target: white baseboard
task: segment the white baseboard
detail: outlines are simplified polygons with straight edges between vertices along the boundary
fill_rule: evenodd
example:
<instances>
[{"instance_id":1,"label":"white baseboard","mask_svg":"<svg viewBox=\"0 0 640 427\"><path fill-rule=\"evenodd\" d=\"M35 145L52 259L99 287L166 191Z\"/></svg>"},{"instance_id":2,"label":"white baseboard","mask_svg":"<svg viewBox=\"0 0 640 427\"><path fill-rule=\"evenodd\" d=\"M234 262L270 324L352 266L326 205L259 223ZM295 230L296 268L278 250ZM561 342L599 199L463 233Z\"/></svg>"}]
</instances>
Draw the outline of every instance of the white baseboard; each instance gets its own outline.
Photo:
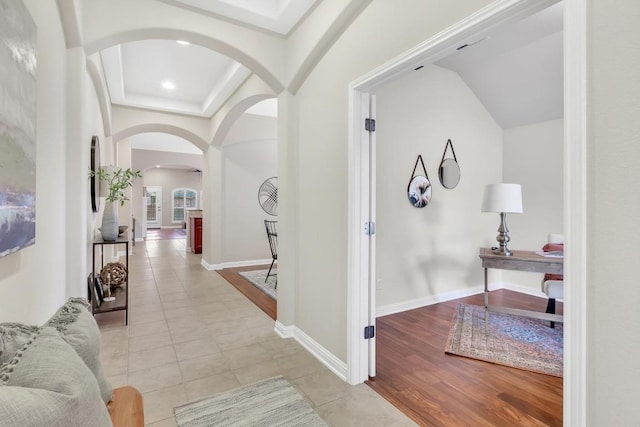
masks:
<instances>
[{"instance_id":1,"label":"white baseboard","mask_svg":"<svg viewBox=\"0 0 640 427\"><path fill-rule=\"evenodd\" d=\"M293 338L299 343L325 366L329 369L336 375L344 381L346 381L347 375L347 368L346 364L318 343L297 327L292 325L288 326L284 325L276 320L274 330L283 339Z\"/></svg>"},{"instance_id":2,"label":"white baseboard","mask_svg":"<svg viewBox=\"0 0 640 427\"><path fill-rule=\"evenodd\" d=\"M293 338L297 341L318 360L346 383L347 375L347 365L342 361L298 328L294 326L294 334Z\"/></svg>"},{"instance_id":3,"label":"white baseboard","mask_svg":"<svg viewBox=\"0 0 640 427\"><path fill-rule=\"evenodd\" d=\"M285 339L294 337L295 330L295 326L286 326L281 323L277 321L276 320L274 330L281 338L285 338Z\"/></svg>"},{"instance_id":4,"label":"white baseboard","mask_svg":"<svg viewBox=\"0 0 640 427\"><path fill-rule=\"evenodd\" d=\"M505 289L525 294L543 298L548 298L541 289L536 289L529 287L507 282L496 283L496 289Z\"/></svg>"},{"instance_id":5,"label":"white baseboard","mask_svg":"<svg viewBox=\"0 0 640 427\"><path fill-rule=\"evenodd\" d=\"M218 270L226 268L231 268L251 266L258 265L270 264L272 261L271 257L270 259L256 260L241 261L227 262L216 264L211 264L207 263L204 259L201 261L201 265L208 270Z\"/></svg>"},{"instance_id":6,"label":"white baseboard","mask_svg":"<svg viewBox=\"0 0 640 427\"><path fill-rule=\"evenodd\" d=\"M143 237L138 237L134 239L136 240L134 241L139 242L143 242L145 241Z\"/></svg>"},{"instance_id":7,"label":"white baseboard","mask_svg":"<svg viewBox=\"0 0 640 427\"><path fill-rule=\"evenodd\" d=\"M435 304L460 298L462 298L482 293L485 289L481 286L474 287L458 291L447 292L443 294L415 299L403 302L383 306L376 308L376 317L384 316L398 313ZM506 282L492 282L489 288L491 290L503 289L543 298L548 298L542 291L528 287Z\"/></svg>"},{"instance_id":8,"label":"white baseboard","mask_svg":"<svg viewBox=\"0 0 640 427\"><path fill-rule=\"evenodd\" d=\"M463 290L454 291L432 296L420 298L398 303L377 307L376 312L376 317L384 316L402 312L435 304L460 298L471 296L483 292L484 288L481 286L477 286L472 288L468 288Z\"/></svg>"}]
</instances>

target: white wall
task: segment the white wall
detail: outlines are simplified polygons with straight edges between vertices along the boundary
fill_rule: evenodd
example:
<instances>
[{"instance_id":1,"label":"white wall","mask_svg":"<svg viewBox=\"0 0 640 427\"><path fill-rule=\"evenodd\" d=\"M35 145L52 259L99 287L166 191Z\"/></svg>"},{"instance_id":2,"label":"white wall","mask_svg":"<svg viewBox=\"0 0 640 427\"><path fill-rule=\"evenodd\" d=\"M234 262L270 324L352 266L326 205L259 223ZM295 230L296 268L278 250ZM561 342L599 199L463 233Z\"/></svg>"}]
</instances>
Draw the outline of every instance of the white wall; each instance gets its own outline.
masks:
<instances>
[{"instance_id":1,"label":"white wall","mask_svg":"<svg viewBox=\"0 0 640 427\"><path fill-rule=\"evenodd\" d=\"M174 223L172 220L172 191L178 188L190 188L196 190L199 198L202 187L202 181L201 174L188 169L175 169L155 168L144 171L142 182L145 187L154 186L162 187L162 210L161 227L182 227L182 223ZM131 201L141 206L141 199ZM197 200L200 207L201 201Z\"/></svg>"},{"instance_id":2,"label":"white wall","mask_svg":"<svg viewBox=\"0 0 640 427\"><path fill-rule=\"evenodd\" d=\"M576 285L586 287L587 306L586 325L587 354L586 358L588 426L630 426L638 424L638 397L640 393L640 372L638 361L640 350L640 287L638 281L638 263L640 259L640 195L640 168L638 164L640 157L640 85L638 79L640 72L640 56L638 52L640 3L633 0L623 0L616 2L614 7L608 2L588 0L587 51L589 55L587 73L588 164L586 173L587 185L587 282Z\"/></svg>"},{"instance_id":3,"label":"white wall","mask_svg":"<svg viewBox=\"0 0 640 427\"><path fill-rule=\"evenodd\" d=\"M426 66L421 70L408 74L376 91L377 101L377 192L376 263L377 277L382 288L376 291L376 302L378 307L408 302L479 287L483 282L478 251L479 247L491 245L497 219L480 212L484 184L501 181L502 145L502 130L457 73L437 66ZM420 209L411 206L407 194L407 185L418 154L422 155L432 187L432 199L428 206ZM438 178L438 168L448 139L451 139L461 171L461 180L455 189L444 189ZM424 175L419 164L415 174ZM446 158L453 157L449 148Z\"/></svg>"},{"instance_id":4,"label":"white wall","mask_svg":"<svg viewBox=\"0 0 640 427\"><path fill-rule=\"evenodd\" d=\"M290 134L296 136L299 147L297 155L288 166L299 172L286 184L297 187L296 220L288 224L284 232L296 233L297 273L295 287L295 325L338 358L345 362L347 353L347 197L348 131L347 127L349 83L486 5L489 1L459 0L453 5L434 0L405 0L400 8L396 2L374 0L342 35L313 70L296 95L298 121L290 124Z\"/></svg>"},{"instance_id":5,"label":"white wall","mask_svg":"<svg viewBox=\"0 0 640 427\"><path fill-rule=\"evenodd\" d=\"M66 299L66 253L65 249L66 211L65 203L66 101L66 49L60 21L54 0L24 0L25 4L29 10L38 28L37 115L36 148L36 244L25 250L0 258L0 321L16 321L37 324L45 322Z\"/></svg>"},{"instance_id":6,"label":"white wall","mask_svg":"<svg viewBox=\"0 0 640 427\"><path fill-rule=\"evenodd\" d=\"M277 119L249 114L243 114L233 125L222 146L223 212L222 238L223 242L223 262L232 263L270 259L271 255L264 226L264 219L274 220L278 218L269 215L263 211L258 202L258 189L266 179L277 175L278 162L277 149Z\"/></svg>"},{"instance_id":7,"label":"white wall","mask_svg":"<svg viewBox=\"0 0 640 427\"><path fill-rule=\"evenodd\" d=\"M563 186L564 161L563 149L564 133L563 120L559 119L504 130L503 173L503 181L510 183L518 183L522 185L523 213L507 215L507 223L511 240L509 244L510 249L540 250L546 242L548 233L563 233ZM542 274L507 271L502 272L503 285L508 288L541 295L541 284ZM495 214L494 224L496 231L499 224L498 214ZM544 303L541 309L545 308Z\"/></svg>"}]
</instances>

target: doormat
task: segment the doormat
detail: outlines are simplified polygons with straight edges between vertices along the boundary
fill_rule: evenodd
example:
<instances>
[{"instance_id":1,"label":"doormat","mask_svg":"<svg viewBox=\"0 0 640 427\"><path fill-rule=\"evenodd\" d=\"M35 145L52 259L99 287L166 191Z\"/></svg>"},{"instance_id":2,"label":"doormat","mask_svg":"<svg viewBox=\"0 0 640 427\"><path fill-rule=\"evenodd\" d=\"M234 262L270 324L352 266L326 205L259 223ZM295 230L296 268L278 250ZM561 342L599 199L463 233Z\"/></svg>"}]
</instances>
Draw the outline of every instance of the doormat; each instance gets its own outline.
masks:
<instances>
[{"instance_id":1,"label":"doormat","mask_svg":"<svg viewBox=\"0 0 640 427\"><path fill-rule=\"evenodd\" d=\"M270 426L313 427L326 427L327 425L288 381L281 376L277 376L248 385L214 396L174 408L177 423L179 427L213 426L226 427Z\"/></svg>"}]
</instances>

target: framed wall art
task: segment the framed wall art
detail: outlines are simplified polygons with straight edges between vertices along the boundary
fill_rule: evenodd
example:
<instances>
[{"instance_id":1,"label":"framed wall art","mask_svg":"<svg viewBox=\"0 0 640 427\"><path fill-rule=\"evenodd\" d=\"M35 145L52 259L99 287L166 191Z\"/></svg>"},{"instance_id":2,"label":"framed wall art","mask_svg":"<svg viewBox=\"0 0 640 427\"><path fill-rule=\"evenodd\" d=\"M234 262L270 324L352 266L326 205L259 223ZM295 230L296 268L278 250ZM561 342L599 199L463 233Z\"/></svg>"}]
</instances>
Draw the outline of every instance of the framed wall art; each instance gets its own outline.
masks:
<instances>
[{"instance_id":1,"label":"framed wall art","mask_svg":"<svg viewBox=\"0 0 640 427\"><path fill-rule=\"evenodd\" d=\"M408 186L408 197L411 204L417 208L424 208L429 204L432 194L432 187L421 155L418 155ZM423 168L424 175L416 175L416 170L419 162Z\"/></svg>"},{"instance_id":2,"label":"framed wall art","mask_svg":"<svg viewBox=\"0 0 640 427\"><path fill-rule=\"evenodd\" d=\"M35 244L36 236L36 103L37 96L36 77L36 26L30 14L21 0L1 0L0 5L0 93L2 97L0 104L0 256L4 256Z\"/></svg>"}]
</instances>

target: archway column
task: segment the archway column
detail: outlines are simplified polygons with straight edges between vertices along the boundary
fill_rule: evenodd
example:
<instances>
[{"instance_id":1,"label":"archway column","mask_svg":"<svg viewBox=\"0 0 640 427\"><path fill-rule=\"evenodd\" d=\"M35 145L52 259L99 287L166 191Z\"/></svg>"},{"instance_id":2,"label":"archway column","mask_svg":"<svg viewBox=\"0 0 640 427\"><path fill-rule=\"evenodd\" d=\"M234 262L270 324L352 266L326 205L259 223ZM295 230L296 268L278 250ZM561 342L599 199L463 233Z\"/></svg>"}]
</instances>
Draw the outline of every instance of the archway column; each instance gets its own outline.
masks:
<instances>
[{"instance_id":1,"label":"archway column","mask_svg":"<svg viewBox=\"0 0 640 427\"><path fill-rule=\"evenodd\" d=\"M222 202L223 204L223 186L222 153L219 148L211 146L205 153L205 164L202 174L202 185L203 195L202 199L203 219L203 232L202 265L209 270L218 269L222 268L223 256L223 231L222 227L223 215Z\"/></svg>"},{"instance_id":2,"label":"archway column","mask_svg":"<svg viewBox=\"0 0 640 427\"><path fill-rule=\"evenodd\" d=\"M85 114L85 106L87 90L86 79L86 63L83 49L79 47L67 49L67 114L66 127L67 131L66 146L66 193L65 200L59 200L66 205L66 297L73 296L86 295L88 244L88 211L90 211L88 196L89 190L88 169L90 146Z\"/></svg>"},{"instance_id":3,"label":"archway column","mask_svg":"<svg viewBox=\"0 0 640 427\"><path fill-rule=\"evenodd\" d=\"M297 235L298 171L296 103L295 96L287 91L283 91L278 97L278 261L278 297L276 331L283 337L292 337L294 333L296 307L295 290L297 283Z\"/></svg>"}]
</instances>

